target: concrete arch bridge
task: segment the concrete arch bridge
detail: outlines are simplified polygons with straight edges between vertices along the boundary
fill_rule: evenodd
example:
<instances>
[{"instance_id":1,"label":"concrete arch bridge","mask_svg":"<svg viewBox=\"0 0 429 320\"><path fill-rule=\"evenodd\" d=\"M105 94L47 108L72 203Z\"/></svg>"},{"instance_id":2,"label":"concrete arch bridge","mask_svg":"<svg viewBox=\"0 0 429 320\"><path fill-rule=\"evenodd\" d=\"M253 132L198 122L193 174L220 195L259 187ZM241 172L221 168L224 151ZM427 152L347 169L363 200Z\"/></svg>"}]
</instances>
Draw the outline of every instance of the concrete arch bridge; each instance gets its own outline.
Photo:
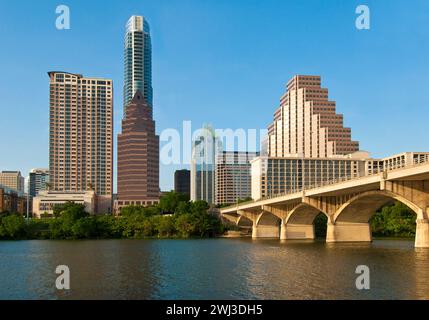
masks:
<instances>
[{"instance_id":1,"label":"concrete arch bridge","mask_svg":"<svg viewBox=\"0 0 429 320\"><path fill-rule=\"evenodd\" d=\"M327 242L368 242L372 240L369 220L379 208L395 200L403 203L413 210L416 216L416 228L415 247L429 247L429 162L378 174L313 188L298 192L231 206L221 209L221 216L241 227L252 228L252 238L278 238L282 240L293 239L315 239L314 220L319 213L325 214L327 218Z\"/></svg>"}]
</instances>

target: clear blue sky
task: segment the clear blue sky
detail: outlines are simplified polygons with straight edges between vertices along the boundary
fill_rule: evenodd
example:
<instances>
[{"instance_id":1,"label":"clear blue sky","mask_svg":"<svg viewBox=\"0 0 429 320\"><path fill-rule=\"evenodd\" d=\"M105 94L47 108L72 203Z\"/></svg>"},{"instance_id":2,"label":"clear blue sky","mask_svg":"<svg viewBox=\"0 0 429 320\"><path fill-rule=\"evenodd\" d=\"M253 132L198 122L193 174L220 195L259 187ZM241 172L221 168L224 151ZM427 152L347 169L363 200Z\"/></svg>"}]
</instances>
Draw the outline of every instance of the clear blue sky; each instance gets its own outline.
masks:
<instances>
[{"instance_id":1,"label":"clear blue sky","mask_svg":"<svg viewBox=\"0 0 429 320\"><path fill-rule=\"evenodd\" d=\"M429 0L402 1L388 0L367 1L341 0L192 0L86 1L0 1L0 170L21 170L26 174L32 167L48 167L49 88L47 70L60 70L92 76L113 78L115 87L115 134L119 133L122 110L123 48L124 25L131 14L145 15L151 26L153 53L154 114L158 132L166 128L181 128L182 120L191 120L194 129L206 122L220 128L267 128L288 79L295 74L321 74L323 86L329 88L329 98L337 102L337 111L344 114L346 126L351 126L353 138L360 141L362 149L370 151L375 158L405 151L429 151ZM58 31L55 27L55 7L60 4L69 5L71 12L71 30ZM358 31L355 27L355 8L360 4L369 5L371 12L371 30ZM166 190L172 188L175 166L161 166L161 189Z\"/></svg>"}]
</instances>

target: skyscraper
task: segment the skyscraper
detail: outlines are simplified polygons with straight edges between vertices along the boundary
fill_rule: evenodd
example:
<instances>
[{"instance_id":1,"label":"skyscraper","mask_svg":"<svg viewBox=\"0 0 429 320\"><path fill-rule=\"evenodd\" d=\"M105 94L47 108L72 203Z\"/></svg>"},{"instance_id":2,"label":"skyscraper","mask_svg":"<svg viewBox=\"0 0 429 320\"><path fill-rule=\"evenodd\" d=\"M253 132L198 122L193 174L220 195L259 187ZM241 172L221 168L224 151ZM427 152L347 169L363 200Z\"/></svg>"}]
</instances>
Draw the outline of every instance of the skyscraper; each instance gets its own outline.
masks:
<instances>
[{"instance_id":1,"label":"skyscraper","mask_svg":"<svg viewBox=\"0 0 429 320\"><path fill-rule=\"evenodd\" d=\"M213 129L207 126L201 130L201 134L194 139L192 148L191 169L191 201L202 200L210 204L214 204L215 200L215 166L216 156L221 149L221 142L215 137L215 133Z\"/></svg>"},{"instance_id":2,"label":"skyscraper","mask_svg":"<svg viewBox=\"0 0 429 320\"><path fill-rule=\"evenodd\" d=\"M295 75L287 84L287 90L280 100L280 105L274 113L274 120L268 128L268 155L259 157L251 161L252 171L252 198L255 199L305 189L312 185L344 177L359 177L362 173L365 159L369 159L369 154L363 151L359 152L359 142L351 140L351 129L343 126L343 114L336 114L336 102L328 100L328 89L321 87L321 77L310 75Z\"/></svg>"},{"instance_id":3,"label":"skyscraper","mask_svg":"<svg viewBox=\"0 0 429 320\"><path fill-rule=\"evenodd\" d=\"M53 191L83 191L91 188L100 196L105 196L107 200L112 196L113 157L113 87L112 80L108 79L86 78L79 74L52 71L48 73L50 80L50 183Z\"/></svg>"},{"instance_id":4,"label":"skyscraper","mask_svg":"<svg viewBox=\"0 0 429 320\"><path fill-rule=\"evenodd\" d=\"M351 129L343 127L343 114L336 114L336 105L334 101L328 100L328 89L321 87L321 76L300 75L296 75L287 83L287 92L280 98L280 107L275 111L273 123L268 127L269 135L269 156L276 157L303 156L321 158L349 154L359 150L359 143L351 140Z\"/></svg>"},{"instance_id":5,"label":"skyscraper","mask_svg":"<svg viewBox=\"0 0 429 320\"><path fill-rule=\"evenodd\" d=\"M30 196L35 197L39 192L40 191L46 190L47 188L46 184L49 183L49 169L33 169L30 171L29 178L29 192Z\"/></svg>"},{"instance_id":6,"label":"skyscraper","mask_svg":"<svg viewBox=\"0 0 429 320\"><path fill-rule=\"evenodd\" d=\"M159 137L155 132L155 122L152 118L152 107L145 101L142 93L138 90L135 95L126 108L126 113L122 123L122 133L118 135L118 194L115 203L115 210L117 214L122 207L130 205L150 205L158 203L159 199Z\"/></svg>"},{"instance_id":7,"label":"skyscraper","mask_svg":"<svg viewBox=\"0 0 429 320\"><path fill-rule=\"evenodd\" d=\"M125 43L124 54L125 58L124 63L125 70L124 75L124 88L123 92L124 98L124 117L126 113L126 107L133 98L136 92L139 90L150 107L153 107L152 79L152 61L151 57L152 53L151 43L150 28L146 19L141 16L132 16L128 21L126 25Z\"/></svg>"}]
</instances>

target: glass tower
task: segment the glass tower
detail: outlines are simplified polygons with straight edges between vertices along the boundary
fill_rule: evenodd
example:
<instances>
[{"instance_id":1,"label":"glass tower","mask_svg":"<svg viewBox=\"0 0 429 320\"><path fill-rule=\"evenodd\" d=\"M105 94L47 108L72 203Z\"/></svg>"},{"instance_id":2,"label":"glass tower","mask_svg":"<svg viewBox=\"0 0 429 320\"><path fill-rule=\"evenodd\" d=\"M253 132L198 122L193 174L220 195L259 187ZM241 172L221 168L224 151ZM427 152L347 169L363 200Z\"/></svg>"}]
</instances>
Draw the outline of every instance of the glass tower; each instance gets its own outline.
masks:
<instances>
[{"instance_id":1,"label":"glass tower","mask_svg":"<svg viewBox=\"0 0 429 320\"><path fill-rule=\"evenodd\" d=\"M132 16L128 21L126 25L124 56L124 67L125 71L124 76L124 118L126 113L126 107L133 98L136 92L140 91L148 104L152 107L153 103L152 90L152 63L151 58L152 50L151 45L150 28L148 23L143 16Z\"/></svg>"}]
</instances>

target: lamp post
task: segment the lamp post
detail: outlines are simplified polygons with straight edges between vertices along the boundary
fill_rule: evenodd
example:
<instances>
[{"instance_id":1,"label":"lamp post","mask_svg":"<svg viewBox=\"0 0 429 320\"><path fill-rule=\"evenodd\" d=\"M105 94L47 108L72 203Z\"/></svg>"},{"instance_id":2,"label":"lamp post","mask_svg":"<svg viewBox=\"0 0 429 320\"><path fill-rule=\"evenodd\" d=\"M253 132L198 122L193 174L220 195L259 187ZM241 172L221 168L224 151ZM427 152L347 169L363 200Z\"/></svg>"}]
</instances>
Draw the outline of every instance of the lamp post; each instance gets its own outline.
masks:
<instances>
[{"instance_id":1,"label":"lamp post","mask_svg":"<svg viewBox=\"0 0 429 320\"><path fill-rule=\"evenodd\" d=\"M26 212L26 220L28 224L29 218L29 212L30 206L29 206L30 190L30 177L29 175L27 182L27 195Z\"/></svg>"}]
</instances>

